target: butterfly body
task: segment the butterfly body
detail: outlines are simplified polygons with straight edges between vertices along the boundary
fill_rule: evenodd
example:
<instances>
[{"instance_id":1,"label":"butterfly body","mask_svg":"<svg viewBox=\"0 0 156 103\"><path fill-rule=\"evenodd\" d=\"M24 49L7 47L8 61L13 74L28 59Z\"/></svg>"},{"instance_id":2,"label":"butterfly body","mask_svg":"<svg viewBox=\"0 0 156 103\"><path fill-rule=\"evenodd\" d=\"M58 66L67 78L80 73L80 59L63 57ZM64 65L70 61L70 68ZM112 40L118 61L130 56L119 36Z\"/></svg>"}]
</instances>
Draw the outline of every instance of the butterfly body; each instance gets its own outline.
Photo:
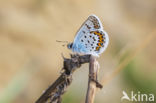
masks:
<instances>
[{"instance_id":1,"label":"butterfly body","mask_svg":"<svg viewBox=\"0 0 156 103\"><path fill-rule=\"evenodd\" d=\"M88 18L82 25L78 31L75 38L73 43L68 44L68 48L71 49L73 50L71 51L81 54L90 54L96 56L97 56L103 52L107 47L109 42L109 38L107 33L103 30L103 27L101 22L98 17L94 15L90 15Z\"/></svg>"}]
</instances>

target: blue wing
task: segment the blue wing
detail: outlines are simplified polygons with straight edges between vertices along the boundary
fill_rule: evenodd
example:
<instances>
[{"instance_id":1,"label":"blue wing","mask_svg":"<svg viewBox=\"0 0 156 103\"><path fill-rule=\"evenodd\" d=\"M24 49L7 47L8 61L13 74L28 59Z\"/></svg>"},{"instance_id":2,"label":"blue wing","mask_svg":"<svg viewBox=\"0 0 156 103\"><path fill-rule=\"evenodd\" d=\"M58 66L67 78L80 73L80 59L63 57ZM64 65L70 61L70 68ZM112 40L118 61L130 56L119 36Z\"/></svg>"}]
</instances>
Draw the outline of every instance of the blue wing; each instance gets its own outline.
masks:
<instances>
[{"instance_id":1,"label":"blue wing","mask_svg":"<svg viewBox=\"0 0 156 103\"><path fill-rule=\"evenodd\" d=\"M98 42L99 38L97 35L93 35L93 33L91 32L96 31L102 31L103 33L103 27L100 21L97 16L93 15L90 15L88 18L82 25L78 31L75 38L73 43L72 50L74 52L86 54L90 54L97 55L101 53L96 51L96 46ZM99 50L99 51L104 49L102 48L100 49Z\"/></svg>"}]
</instances>

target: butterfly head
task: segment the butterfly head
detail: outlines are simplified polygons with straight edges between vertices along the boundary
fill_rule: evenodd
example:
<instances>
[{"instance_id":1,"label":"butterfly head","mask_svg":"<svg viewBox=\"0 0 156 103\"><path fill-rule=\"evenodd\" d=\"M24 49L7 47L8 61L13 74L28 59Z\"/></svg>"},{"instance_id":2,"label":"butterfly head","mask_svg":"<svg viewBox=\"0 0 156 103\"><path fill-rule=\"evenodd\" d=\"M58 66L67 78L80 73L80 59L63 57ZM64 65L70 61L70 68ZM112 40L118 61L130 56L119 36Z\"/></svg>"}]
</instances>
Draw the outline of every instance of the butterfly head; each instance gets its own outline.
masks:
<instances>
[{"instance_id":1,"label":"butterfly head","mask_svg":"<svg viewBox=\"0 0 156 103\"><path fill-rule=\"evenodd\" d=\"M73 43L70 43L67 45L68 49L72 49Z\"/></svg>"}]
</instances>

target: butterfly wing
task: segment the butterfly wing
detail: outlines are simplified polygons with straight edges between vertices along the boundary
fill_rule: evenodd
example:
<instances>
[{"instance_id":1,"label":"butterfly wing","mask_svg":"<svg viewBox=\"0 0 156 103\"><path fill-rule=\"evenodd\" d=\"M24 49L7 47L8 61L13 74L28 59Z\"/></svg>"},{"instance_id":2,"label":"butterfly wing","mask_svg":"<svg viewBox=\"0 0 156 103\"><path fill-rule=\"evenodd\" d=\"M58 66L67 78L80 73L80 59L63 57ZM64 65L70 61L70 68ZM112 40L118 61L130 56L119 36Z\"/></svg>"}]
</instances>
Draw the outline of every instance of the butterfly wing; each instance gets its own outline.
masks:
<instances>
[{"instance_id":1,"label":"butterfly wing","mask_svg":"<svg viewBox=\"0 0 156 103\"><path fill-rule=\"evenodd\" d=\"M80 38L85 34L90 33L90 31L101 30L103 30L103 27L99 19L96 15L90 15L87 19L81 26L77 33L76 34L75 40L73 41L75 41Z\"/></svg>"},{"instance_id":2,"label":"butterfly wing","mask_svg":"<svg viewBox=\"0 0 156 103\"><path fill-rule=\"evenodd\" d=\"M103 31L103 27L98 17L94 15L90 15L88 18L82 25L78 31L74 40L72 49L73 51L74 52L88 54L97 55L103 52L106 47L106 45L104 49L104 44L106 44L106 41L109 41L105 39L109 37L108 36L107 33Z\"/></svg>"}]
</instances>

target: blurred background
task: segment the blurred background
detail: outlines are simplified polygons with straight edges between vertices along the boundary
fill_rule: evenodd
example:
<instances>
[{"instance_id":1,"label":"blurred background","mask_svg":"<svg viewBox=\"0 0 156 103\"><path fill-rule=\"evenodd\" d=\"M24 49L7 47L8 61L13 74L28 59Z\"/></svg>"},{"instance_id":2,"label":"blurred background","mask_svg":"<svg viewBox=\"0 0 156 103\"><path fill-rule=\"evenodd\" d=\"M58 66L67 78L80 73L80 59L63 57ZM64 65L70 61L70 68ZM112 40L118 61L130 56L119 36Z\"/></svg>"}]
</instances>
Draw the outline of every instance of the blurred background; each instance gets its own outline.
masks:
<instances>
[{"instance_id":1,"label":"blurred background","mask_svg":"<svg viewBox=\"0 0 156 103\"><path fill-rule=\"evenodd\" d=\"M48 86L56 80L59 75L63 64L63 60L61 56L61 52L65 57L69 57L70 50L62 46L62 44L55 41L59 40L72 42L75 36L75 34L81 25L87 18L90 14L94 14L98 16L102 22L105 30L108 34L110 39L109 45L106 51L102 54L98 60L100 65L99 81L103 80L119 67L118 66L134 52L131 51L139 51L125 66L121 66L122 69L107 83L104 83L104 88L96 93L95 103L121 103L122 91L126 91L130 95L130 91L145 93L151 93L156 95L156 47L154 46L156 43L155 39L150 39L147 44L145 41L150 35L155 35L156 25L156 0L0 0L0 103L34 103ZM68 89L68 90L63 97L63 103L84 103L87 88L88 72L88 64L85 64L74 73L72 85ZM140 44L144 46L139 52ZM125 100L122 103L132 103Z\"/></svg>"}]
</instances>

